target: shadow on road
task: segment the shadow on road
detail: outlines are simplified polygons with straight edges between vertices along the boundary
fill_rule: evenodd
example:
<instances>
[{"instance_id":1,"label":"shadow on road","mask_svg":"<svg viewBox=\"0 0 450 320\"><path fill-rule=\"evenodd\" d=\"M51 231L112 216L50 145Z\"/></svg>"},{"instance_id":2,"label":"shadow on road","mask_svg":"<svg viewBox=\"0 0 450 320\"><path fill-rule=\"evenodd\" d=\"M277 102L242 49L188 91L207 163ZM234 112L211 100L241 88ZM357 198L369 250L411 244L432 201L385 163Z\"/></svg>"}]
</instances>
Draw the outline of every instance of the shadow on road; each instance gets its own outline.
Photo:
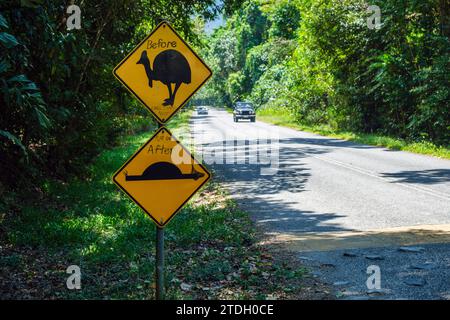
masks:
<instances>
[{"instance_id":1,"label":"shadow on road","mask_svg":"<svg viewBox=\"0 0 450 320\"><path fill-rule=\"evenodd\" d=\"M208 166L215 170L215 176L226 185L243 210L250 212L256 223L268 232L293 233L314 231L315 232L348 231L350 230L329 222L343 216L337 213L315 212L298 209L298 201L291 201L300 193L309 191L305 187L310 175L310 170L301 160L313 155L322 154L328 151L324 148L289 146L295 143L303 143L303 139L281 139L279 146L279 164L277 173L273 175L261 175L261 169L270 165L250 164L247 158L246 163L222 164L209 164ZM244 149L250 145L256 144L256 141L249 140L225 141L213 141L203 145L203 148L214 148L218 150L223 150L224 158L233 158L232 152L237 152L237 159L245 153ZM282 197L276 196L283 193L287 195Z\"/></svg>"},{"instance_id":2,"label":"shadow on road","mask_svg":"<svg viewBox=\"0 0 450 320\"><path fill-rule=\"evenodd\" d=\"M306 144L314 146L321 146L330 147L343 148L366 149L380 149L380 147L360 144L353 142L349 141L330 138L324 137L320 137L316 138L294 138L282 139L283 143L300 144Z\"/></svg>"},{"instance_id":3,"label":"shadow on road","mask_svg":"<svg viewBox=\"0 0 450 320\"><path fill-rule=\"evenodd\" d=\"M434 169L430 170L410 171L403 171L392 173L382 173L383 177L395 179L397 180L392 182L414 183L429 184L434 184L450 182L450 169Z\"/></svg>"}]
</instances>

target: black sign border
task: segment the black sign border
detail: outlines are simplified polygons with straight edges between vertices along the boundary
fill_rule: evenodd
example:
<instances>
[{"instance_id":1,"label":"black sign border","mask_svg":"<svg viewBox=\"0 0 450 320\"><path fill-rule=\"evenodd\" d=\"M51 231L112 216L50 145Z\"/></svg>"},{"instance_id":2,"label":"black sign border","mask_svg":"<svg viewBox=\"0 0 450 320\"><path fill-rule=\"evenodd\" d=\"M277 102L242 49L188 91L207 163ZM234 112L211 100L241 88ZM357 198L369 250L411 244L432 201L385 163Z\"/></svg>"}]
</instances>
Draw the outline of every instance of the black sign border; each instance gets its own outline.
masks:
<instances>
[{"instance_id":1,"label":"black sign border","mask_svg":"<svg viewBox=\"0 0 450 320\"><path fill-rule=\"evenodd\" d=\"M159 123L165 125L173 116L179 112L179 111L202 86L210 79L212 75L212 71L209 67L197 54L184 40L175 30L170 24L169 22L164 20L158 24L156 28L142 41L113 69L113 74L151 113ZM167 119L163 119L159 118L157 114L132 90L120 77L116 72L129 58L132 54L136 52L138 48L152 36L156 31L165 26L168 26L175 34L187 47L201 62L205 66L209 72L209 74L203 82L182 102L179 106Z\"/></svg>"}]
</instances>

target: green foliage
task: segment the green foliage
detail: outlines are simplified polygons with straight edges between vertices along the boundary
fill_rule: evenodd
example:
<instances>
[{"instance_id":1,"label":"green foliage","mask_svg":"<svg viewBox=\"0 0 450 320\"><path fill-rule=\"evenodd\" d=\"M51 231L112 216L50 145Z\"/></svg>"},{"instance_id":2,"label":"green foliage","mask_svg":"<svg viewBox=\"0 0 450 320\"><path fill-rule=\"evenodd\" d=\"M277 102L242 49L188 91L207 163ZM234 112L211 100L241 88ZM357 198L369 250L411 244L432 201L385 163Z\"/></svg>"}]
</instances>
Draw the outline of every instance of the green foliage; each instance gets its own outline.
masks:
<instances>
[{"instance_id":1,"label":"green foliage","mask_svg":"<svg viewBox=\"0 0 450 320\"><path fill-rule=\"evenodd\" d=\"M264 73L275 66L284 64L289 58L295 47L295 43L292 39L298 26L298 10L287 1L276 2L273 9L268 13L258 0L247 0L232 16L227 19L226 25L215 31L209 40L210 45L206 53L214 72L209 91L210 96L216 97L217 103L231 106L234 102L245 99L266 101L264 87L273 85L273 83L259 83L257 97L251 97L251 93ZM267 81L272 81L269 76L266 76ZM274 76L278 72L272 72Z\"/></svg>"},{"instance_id":2,"label":"green foliage","mask_svg":"<svg viewBox=\"0 0 450 320\"><path fill-rule=\"evenodd\" d=\"M240 4L241 0L231 0L216 4L214 0L188 0L184 1L160 0L146 0L132 1L126 0L90 1L81 3L82 18L80 30L66 31L66 13L67 1L57 0L27 1L5 0L0 3L0 104L2 109L0 115L0 183L6 186L31 185L38 186L44 179L55 177L62 179L73 173L83 173L88 162L105 147L114 145L117 137L130 129L130 124L138 121L144 127L153 121L148 112L137 103L112 75L112 68L162 19L168 19L187 40L195 45L202 45L195 29L193 15L210 20L224 8L228 12Z\"/></svg>"},{"instance_id":3,"label":"green foliage","mask_svg":"<svg viewBox=\"0 0 450 320\"><path fill-rule=\"evenodd\" d=\"M27 195L10 195L6 205L0 204L0 208L5 214L0 217L2 231L0 243L4 249L0 258L0 267L4 275L0 289L3 297L20 299L26 297L53 299L152 299L154 295L155 237L155 226L149 217L111 182L111 174L150 137L150 133L145 133L123 137L117 147L102 152L86 169L89 173L89 179L72 178L69 182L51 181L44 185L41 194ZM292 270L283 258L281 264L273 260L261 247L256 245L256 231L248 214L237 209L235 203L228 199L217 184L209 183L205 189L205 193L195 197L182 209L165 229L166 249L166 286L168 299L216 299L223 298L221 287L230 293L225 297L254 299L257 294L282 294L289 291L298 292L302 283L303 274L295 273L295 279L291 276ZM78 264L83 271L83 290L67 290L62 284L66 279L65 269L72 264ZM189 116L187 112L177 115L170 125L172 131L188 126ZM46 270L44 279L29 275L37 270ZM182 282L193 288L182 291ZM17 285L28 290L9 290ZM248 287L250 279L253 287Z\"/></svg>"},{"instance_id":4,"label":"green foliage","mask_svg":"<svg viewBox=\"0 0 450 320\"><path fill-rule=\"evenodd\" d=\"M449 144L448 87L449 63L448 54L450 47L449 38L442 33L439 27L440 15L448 15L448 12L441 12L438 1L425 1L405 3L394 1L374 1L382 10L382 27L378 30L370 30L366 24L365 2L355 0L337 2L321 1L303 9L304 16L299 43L299 52L309 51L310 55L302 55L298 60L303 65L311 65L319 59L330 62L319 71L317 76L328 79L328 87L323 88L328 97L326 102L320 107L328 117L325 122L343 129L392 135L413 140L431 140L438 143ZM299 122L311 108L305 108L298 118ZM294 88L302 92L304 83L300 81ZM312 78L302 70L297 70L304 79ZM313 120L305 124L319 124L322 122Z\"/></svg>"},{"instance_id":5,"label":"green foliage","mask_svg":"<svg viewBox=\"0 0 450 320\"><path fill-rule=\"evenodd\" d=\"M299 8L291 1L276 1L273 11L270 17L272 24L269 30L269 36L272 38L276 38L293 39L297 30L299 26L300 14Z\"/></svg>"},{"instance_id":6,"label":"green foliage","mask_svg":"<svg viewBox=\"0 0 450 320\"><path fill-rule=\"evenodd\" d=\"M450 46L449 7L445 0L409 1L405 2L377 0L369 3L381 7L381 28L371 30L367 24L367 2L362 0L270 1L248 0L228 21L226 26L211 36L212 49L227 39L234 39L232 50L225 48L210 51L210 55L222 56L231 61L232 68L228 68L219 63L212 66L218 71L213 82L217 94L227 106L238 99L250 99L260 108L287 108L294 121L309 126L327 125L335 129L393 136L417 142L427 141L446 146L450 145ZM258 8L265 19L259 26L260 33L254 35L256 42L241 42L249 35L247 21L253 19Z\"/></svg>"},{"instance_id":7,"label":"green foliage","mask_svg":"<svg viewBox=\"0 0 450 320\"><path fill-rule=\"evenodd\" d=\"M290 57L295 48L295 41L289 40L282 38L275 38L250 49L247 55L244 69L249 88L253 88L262 75L268 71L271 67L284 64Z\"/></svg>"},{"instance_id":8,"label":"green foliage","mask_svg":"<svg viewBox=\"0 0 450 320\"><path fill-rule=\"evenodd\" d=\"M257 115L258 119L270 123L281 126L289 127L297 130L306 131L334 138L348 140L363 144L384 147L394 150L402 150L420 154L429 155L446 159L450 159L450 148L443 146L439 146L431 142L427 141L412 142L404 139L396 138L379 134L367 133L360 133L353 131L349 131L341 130L328 124L314 125L307 125L299 123L295 118L290 108L276 106L278 107L267 107L258 110Z\"/></svg>"}]
</instances>

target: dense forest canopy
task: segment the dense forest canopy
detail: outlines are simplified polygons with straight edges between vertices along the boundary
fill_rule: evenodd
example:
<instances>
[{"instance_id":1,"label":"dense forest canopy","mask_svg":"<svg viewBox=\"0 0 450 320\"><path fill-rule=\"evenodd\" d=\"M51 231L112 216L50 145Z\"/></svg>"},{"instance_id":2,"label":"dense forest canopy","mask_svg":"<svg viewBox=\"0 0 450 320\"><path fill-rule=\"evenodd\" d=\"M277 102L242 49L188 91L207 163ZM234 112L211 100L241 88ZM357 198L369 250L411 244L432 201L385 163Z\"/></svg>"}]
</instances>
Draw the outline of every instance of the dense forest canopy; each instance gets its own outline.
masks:
<instances>
[{"instance_id":1,"label":"dense forest canopy","mask_svg":"<svg viewBox=\"0 0 450 320\"><path fill-rule=\"evenodd\" d=\"M48 177L66 178L70 173L82 173L86 165L102 148L113 144L120 135L137 127L148 125L152 118L111 75L112 68L162 19L168 19L181 34L199 50L214 72L214 76L205 89L196 95L196 100L229 106L239 100L251 100L257 108L285 112L300 123L311 125L325 124L339 129L386 134L416 141L430 141L448 147L450 139L449 99L450 91L450 53L449 4L447 0L374 0L369 3L381 7L381 28L373 29L367 26L368 2L363 0L230 0L226 1L204 0L113 0L101 1L7 0L0 3L0 191L22 184L37 184ZM66 7L71 4L78 4L82 11L82 29L68 31L66 27ZM204 34L203 24L224 13L226 23L209 35Z\"/></svg>"},{"instance_id":2,"label":"dense forest canopy","mask_svg":"<svg viewBox=\"0 0 450 320\"><path fill-rule=\"evenodd\" d=\"M308 125L326 124L338 129L385 134L417 141L432 141L437 144L448 145L450 136L450 79L449 2L444 0L399 1L395 0L371 1L369 5L378 5L381 10L381 27L376 29L368 28L367 19L373 14L367 11L369 3L363 0L284 0L274 1L248 0L209 39L208 60L215 71L212 83L203 93L202 98L230 106L236 101L246 99L251 101L259 108L272 108L276 112L287 112L299 122Z\"/></svg>"},{"instance_id":3,"label":"dense forest canopy","mask_svg":"<svg viewBox=\"0 0 450 320\"><path fill-rule=\"evenodd\" d=\"M35 183L48 176L64 178L70 173L82 172L89 161L105 146L113 144L118 136L139 122L144 125L152 121L148 113L136 103L112 76L112 68L162 19L168 20L193 45L200 43L192 17L197 17L207 21L213 19L220 12L231 12L240 4L239 0L222 1L218 4L213 0L117 0L95 1L29 0L1 0L0 7L0 191L6 186ZM81 29L67 30L66 21L69 16L66 11L70 4L77 4L81 10Z\"/></svg>"}]
</instances>

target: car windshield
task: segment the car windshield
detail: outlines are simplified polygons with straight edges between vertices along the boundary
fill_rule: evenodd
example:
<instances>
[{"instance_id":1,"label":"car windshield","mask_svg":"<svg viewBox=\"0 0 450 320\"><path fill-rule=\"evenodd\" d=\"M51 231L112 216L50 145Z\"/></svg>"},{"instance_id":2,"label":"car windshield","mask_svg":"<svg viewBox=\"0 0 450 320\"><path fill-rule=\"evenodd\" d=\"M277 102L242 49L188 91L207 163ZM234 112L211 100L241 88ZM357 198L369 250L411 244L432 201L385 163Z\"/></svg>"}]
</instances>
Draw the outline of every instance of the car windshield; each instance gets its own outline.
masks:
<instances>
[{"instance_id":1,"label":"car windshield","mask_svg":"<svg viewBox=\"0 0 450 320\"><path fill-rule=\"evenodd\" d=\"M239 103L237 106L237 108L242 109L253 109L252 105L249 103Z\"/></svg>"}]
</instances>

